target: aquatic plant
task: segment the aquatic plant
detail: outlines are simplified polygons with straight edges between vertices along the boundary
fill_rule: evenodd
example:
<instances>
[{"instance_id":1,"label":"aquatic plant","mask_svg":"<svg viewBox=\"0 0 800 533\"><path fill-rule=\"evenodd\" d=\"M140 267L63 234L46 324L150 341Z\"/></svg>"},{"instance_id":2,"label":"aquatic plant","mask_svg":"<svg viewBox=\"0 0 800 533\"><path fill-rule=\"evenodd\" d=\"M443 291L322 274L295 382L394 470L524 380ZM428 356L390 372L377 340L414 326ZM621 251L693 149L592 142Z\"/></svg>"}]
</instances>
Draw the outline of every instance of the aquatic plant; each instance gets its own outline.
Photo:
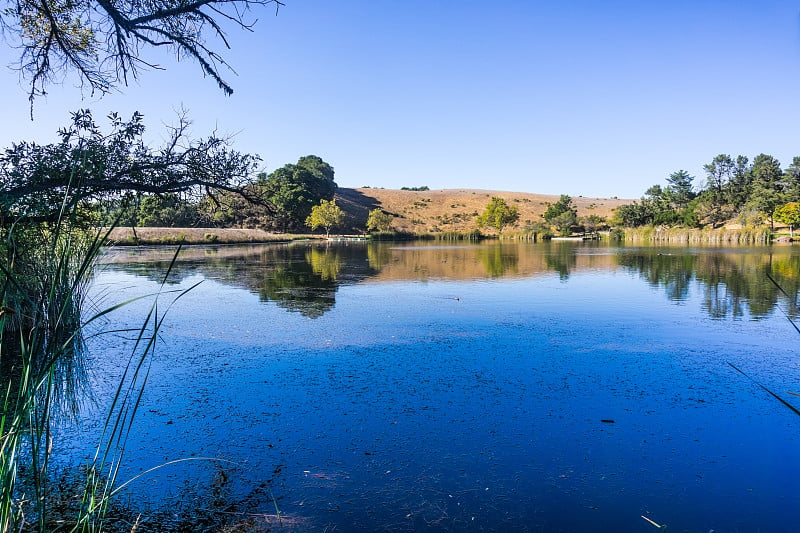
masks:
<instances>
[{"instance_id":1,"label":"aquatic plant","mask_svg":"<svg viewBox=\"0 0 800 533\"><path fill-rule=\"evenodd\" d=\"M739 229L717 229L707 228L701 229L679 228L672 228L656 226L645 226L637 228L624 228L624 241L629 244L645 243L664 244L687 244L730 245L763 244L769 243L771 238L769 227L747 227Z\"/></svg>"},{"instance_id":2,"label":"aquatic plant","mask_svg":"<svg viewBox=\"0 0 800 533\"><path fill-rule=\"evenodd\" d=\"M81 309L88 281L103 238L100 234L91 235L66 222L53 225L30 225L16 224L6 229L2 246L5 257L0 266L2 274L0 328L0 368L5 386L0 423L0 529L5 530L25 519L25 512L32 512L41 530L45 530L49 491L47 476L52 447L52 422L57 415L76 411L75 394L83 382L80 353L83 348ZM17 479L23 472L33 493L25 498L17 492Z\"/></svg>"},{"instance_id":3,"label":"aquatic plant","mask_svg":"<svg viewBox=\"0 0 800 533\"><path fill-rule=\"evenodd\" d=\"M117 492L117 473L147 378L148 358L155 348L155 339L164 317L156 297L139 330L129 361L108 412L102 437L93 460L85 468L85 488L80 502L65 502L66 495L52 482L51 459L58 451L53 442L53 427L61 418L76 415L85 379L83 360L85 328L129 302L119 303L82 320L86 291L107 233L88 229L66 217L48 225L16 223L4 229L4 261L0 261L0 373L3 385L0 415L0 531L25 530L50 531L56 522L75 531L101 531L110 500ZM78 508L77 516L67 517L62 509ZM175 300L186 292L179 291Z\"/></svg>"}]
</instances>

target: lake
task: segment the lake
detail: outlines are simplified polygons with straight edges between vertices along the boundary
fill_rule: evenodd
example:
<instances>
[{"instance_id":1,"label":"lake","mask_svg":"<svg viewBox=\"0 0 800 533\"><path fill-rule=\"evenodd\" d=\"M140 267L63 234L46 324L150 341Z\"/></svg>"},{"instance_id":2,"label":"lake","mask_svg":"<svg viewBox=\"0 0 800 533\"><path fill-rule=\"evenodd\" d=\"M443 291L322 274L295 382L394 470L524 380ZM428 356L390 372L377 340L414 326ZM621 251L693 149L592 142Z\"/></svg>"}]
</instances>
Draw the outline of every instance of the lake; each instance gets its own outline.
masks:
<instances>
[{"instance_id":1,"label":"lake","mask_svg":"<svg viewBox=\"0 0 800 533\"><path fill-rule=\"evenodd\" d=\"M185 458L218 458L173 464L136 480L128 488L126 500L151 509L181 501L213 501L213 512L248 513L282 531L658 531L642 515L674 531L719 532L796 531L800 516L800 416L765 390L800 408L800 334L794 326L800 278L800 252L791 246L754 248L636 248L577 243L442 245L441 243L350 243L185 248L166 281L166 290L194 288L174 302L166 313L134 428L127 444L120 480L162 463ZM93 379L80 428L62 431L59 441L74 459L93 452L106 408L132 348L131 332L91 337L86 363ZM159 290L173 251L119 249L110 251L92 286L92 300L97 308ZM108 316L101 328L113 330L140 325L151 301L141 299ZM161 295L163 312L176 293Z\"/></svg>"}]
</instances>

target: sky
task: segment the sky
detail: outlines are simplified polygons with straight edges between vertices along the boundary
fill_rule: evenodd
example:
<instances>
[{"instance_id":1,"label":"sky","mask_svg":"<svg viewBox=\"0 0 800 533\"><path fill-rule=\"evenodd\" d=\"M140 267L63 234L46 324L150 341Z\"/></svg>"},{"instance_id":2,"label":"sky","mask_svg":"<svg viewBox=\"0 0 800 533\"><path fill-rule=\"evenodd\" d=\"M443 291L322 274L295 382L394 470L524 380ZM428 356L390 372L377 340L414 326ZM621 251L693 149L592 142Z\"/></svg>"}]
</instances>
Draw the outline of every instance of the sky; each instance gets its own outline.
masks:
<instances>
[{"instance_id":1,"label":"sky","mask_svg":"<svg viewBox=\"0 0 800 533\"><path fill-rule=\"evenodd\" d=\"M69 123L70 111L89 107L99 122L112 110L128 118L135 110L144 113L149 143L158 145L182 108L188 111L196 138L213 133L231 135L235 150L261 155L266 173L311 153L333 165L338 186L466 188L594 197L638 198L652 184L663 184L670 173L685 168L703 185L703 166L719 154L743 155L772 154L786 167L800 151L800 3L785 1L696 1L647 2L626 0L542 2L531 0L287 0L276 16L271 6L256 11L254 32L230 30L231 49L222 54L235 70L225 76L236 92L228 98L194 63L167 56L146 55L166 69L143 72L132 84L102 98L80 91L73 77L50 89L47 97L36 100L31 122L26 84L11 67L0 71L0 148L18 141L54 142L57 129ZM18 59L14 48L1 44L0 65L9 67Z\"/></svg>"}]
</instances>

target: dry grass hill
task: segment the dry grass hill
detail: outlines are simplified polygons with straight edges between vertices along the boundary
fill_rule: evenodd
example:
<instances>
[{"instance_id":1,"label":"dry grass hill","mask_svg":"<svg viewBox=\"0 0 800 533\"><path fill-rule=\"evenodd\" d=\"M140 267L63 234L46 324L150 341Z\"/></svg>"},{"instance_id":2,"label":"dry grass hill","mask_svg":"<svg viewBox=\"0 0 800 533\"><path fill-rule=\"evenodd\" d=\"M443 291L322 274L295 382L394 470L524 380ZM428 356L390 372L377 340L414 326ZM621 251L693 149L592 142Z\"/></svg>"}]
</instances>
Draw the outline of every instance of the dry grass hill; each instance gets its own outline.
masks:
<instances>
[{"instance_id":1,"label":"dry grass hill","mask_svg":"<svg viewBox=\"0 0 800 533\"><path fill-rule=\"evenodd\" d=\"M540 221L548 203L555 203L559 196L525 193L482 190L456 189L417 191L370 188L340 188L337 192L337 204L347 213L350 226L363 228L369 211L375 208L379 208L395 216L393 226L396 230L420 233L435 231L470 231L476 228L476 218L484 209L492 196L502 197L508 204L517 206L520 213L519 228L527 223ZM613 209L633 200L573 197L579 216L595 214L609 219Z\"/></svg>"},{"instance_id":2,"label":"dry grass hill","mask_svg":"<svg viewBox=\"0 0 800 533\"><path fill-rule=\"evenodd\" d=\"M363 234L369 210L379 208L395 216L392 227L396 230L417 233L447 231L468 232L476 229L476 218L484 209L492 196L497 196L518 207L520 218L517 228L523 228L526 223L540 221L548 203L554 203L560 197L551 195L480 190L458 189L417 191L370 188L339 188L336 194L337 204L345 211L347 218L345 226L336 231L348 234ZM214 244L258 242L269 242L279 240L288 240L297 236L270 233L260 229L220 228L164 228L150 227L134 229L126 227L119 227L112 230L109 240L118 244L168 244L180 242L190 244ZM631 202L631 200L576 197L573 201L577 208L579 216L594 214L608 218L615 207ZM492 229L486 228L481 231L490 234Z\"/></svg>"}]
</instances>

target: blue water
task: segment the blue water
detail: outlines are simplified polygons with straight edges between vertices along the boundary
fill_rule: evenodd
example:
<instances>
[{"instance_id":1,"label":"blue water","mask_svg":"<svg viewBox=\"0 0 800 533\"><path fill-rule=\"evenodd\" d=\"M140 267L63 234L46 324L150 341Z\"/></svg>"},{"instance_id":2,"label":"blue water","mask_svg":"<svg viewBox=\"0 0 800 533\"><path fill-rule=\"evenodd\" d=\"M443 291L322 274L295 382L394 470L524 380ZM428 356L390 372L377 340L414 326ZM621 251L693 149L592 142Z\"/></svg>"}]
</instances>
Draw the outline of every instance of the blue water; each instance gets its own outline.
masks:
<instances>
[{"instance_id":1,"label":"blue water","mask_svg":"<svg viewBox=\"0 0 800 533\"><path fill-rule=\"evenodd\" d=\"M274 530L331 531L657 531L642 514L674 531L719 532L796 531L800 518L800 417L760 388L757 382L800 406L799 335L785 315L794 316L790 297L764 295L767 285L742 287L743 278L757 284L767 251L654 250L570 247L563 249L531 244L500 250L484 247L317 250L314 268L308 245L209 261L194 258L176 266L174 290L200 284L177 300L166 315L135 427L127 445L120 480L176 458L213 457L227 462L201 461L168 466L131 484L127 497L146 506L186 496L186 486L202 492L219 466L229 474L230 497L245 502L249 513L283 515ZM131 350L130 333L92 338L89 362L95 377L94 407L87 406L82 426L65 440L75 457L95 446L103 412ZM106 266L92 289L99 305L158 290L159 264L143 260ZM299 269L312 290L281 286L292 295L278 302L274 290L259 289L252 281L286 277L286 270ZM109 330L141 320L149 304L142 300L119 310L103 326ZM714 264L722 253L733 266L712 281L704 265ZM653 263L669 267L671 274L653 280ZM794 265L795 251L781 250L783 264ZM338 268L318 267L336 252ZM487 264L486 257L501 257L500 263Z\"/></svg>"}]
</instances>

